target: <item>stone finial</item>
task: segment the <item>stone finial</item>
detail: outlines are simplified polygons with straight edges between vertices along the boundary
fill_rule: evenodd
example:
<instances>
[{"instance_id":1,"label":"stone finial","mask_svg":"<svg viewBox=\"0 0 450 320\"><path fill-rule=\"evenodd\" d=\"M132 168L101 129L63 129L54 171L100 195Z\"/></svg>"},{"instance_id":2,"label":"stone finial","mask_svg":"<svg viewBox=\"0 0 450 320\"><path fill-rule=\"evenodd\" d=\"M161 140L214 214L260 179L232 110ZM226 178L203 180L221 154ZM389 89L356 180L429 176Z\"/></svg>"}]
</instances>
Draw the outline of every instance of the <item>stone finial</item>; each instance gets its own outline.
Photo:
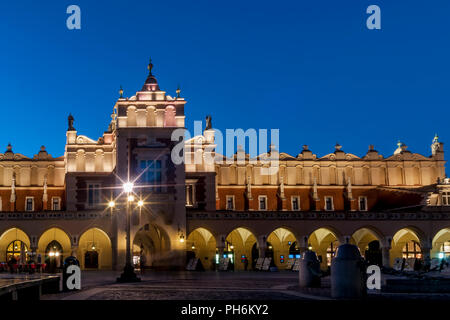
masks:
<instances>
[{"instance_id":1,"label":"stone finial","mask_svg":"<svg viewBox=\"0 0 450 320\"><path fill-rule=\"evenodd\" d=\"M304 151L309 151L308 146L309 145L304 145L302 146L303 150Z\"/></svg>"},{"instance_id":2,"label":"stone finial","mask_svg":"<svg viewBox=\"0 0 450 320\"><path fill-rule=\"evenodd\" d=\"M336 143L335 147L335 151L341 151L342 147L339 143Z\"/></svg>"},{"instance_id":3,"label":"stone finial","mask_svg":"<svg viewBox=\"0 0 450 320\"><path fill-rule=\"evenodd\" d=\"M122 85L120 85L119 94L120 95L119 98L123 98L123 94L124 90L123 91Z\"/></svg>"},{"instance_id":4,"label":"stone finial","mask_svg":"<svg viewBox=\"0 0 450 320\"><path fill-rule=\"evenodd\" d=\"M369 146L369 151L375 151L374 146L375 145L371 144Z\"/></svg>"},{"instance_id":5,"label":"stone finial","mask_svg":"<svg viewBox=\"0 0 450 320\"><path fill-rule=\"evenodd\" d=\"M179 84L176 91L177 97L178 98L180 98L181 88L180 90L180 86Z\"/></svg>"}]
</instances>

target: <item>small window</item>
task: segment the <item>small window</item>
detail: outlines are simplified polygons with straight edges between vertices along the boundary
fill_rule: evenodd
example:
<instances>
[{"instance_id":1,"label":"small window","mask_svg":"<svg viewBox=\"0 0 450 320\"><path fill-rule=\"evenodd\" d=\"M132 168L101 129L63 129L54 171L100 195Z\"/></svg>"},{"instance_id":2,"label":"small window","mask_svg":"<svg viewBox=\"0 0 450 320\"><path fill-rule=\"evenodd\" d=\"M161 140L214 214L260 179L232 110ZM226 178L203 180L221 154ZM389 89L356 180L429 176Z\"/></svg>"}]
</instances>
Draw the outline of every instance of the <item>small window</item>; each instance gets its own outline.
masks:
<instances>
[{"instance_id":1,"label":"small window","mask_svg":"<svg viewBox=\"0 0 450 320\"><path fill-rule=\"evenodd\" d=\"M34 197L26 197L25 208L26 211L34 211Z\"/></svg>"},{"instance_id":2,"label":"small window","mask_svg":"<svg viewBox=\"0 0 450 320\"><path fill-rule=\"evenodd\" d=\"M162 172L162 160L140 160L140 169L142 173L141 179L142 183L147 184L150 191L157 192L161 192Z\"/></svg>"},{"instance_id":3,"label":"small window","mask_svg":"<svg viewBox=\"0 0 450 320\"><path fill-rule=\"evenodd\" d=\"M359 210L362 211L366 211L368 210L367 205L367 198L368 197L362 196L360 197L359 198Z\"/></svg>"},{"instance_id":4,"label":"small window","mask_svg":"<svg viewBox=\"0 0 450 320\"><path fill-rule=\"evenodd\" d=\"M89 184L88 187L88 206L90 207L94 207L100 204L100 184Z\"/></svg>"},{"instance_id":5,"label":"small window","mask_svg":"<svg viewBox=\"0 0 450 320\"><path fill-rule=\"evenodd\" d=\"M442 193L442 202L444 206L450 206L450 191L447 191Z\"/></svg>"},{"instance_id":6,"label":"small window","mask_svg":"<svg viewBox=\"0 0 450 320\"><path fill-rule=\"evenodd\" d=\"M186 206L191 207L193 207L195 204L195 184L186 184Z\"/></svg>"},{"instance_id":7,"label":"small window","mask_svg":"<svg viewBox=\"0 0 450 320\"><path fill-rule=\"evenodd\" d=\"M52 200L52 209L53 211L57 211L61 210L61 206L60 203L61 201L60 197L53 197Z\"/></svg>"},{"instance_id":8,"label":"small window","mask_svg":"<svg viewBox=\"0 0 450 320\"><path fill-rule=\"evenodd\" d=\"M2 211L2 199L0 196L0 211Z\"/></svg>"},{"instance_id":9,"label":"small window","mask_svg":"<svg viewBox=\"0 0 450 320\"><path fill-rule=\"evenodd\" d=\"M293 196L291 199L292 210L295 211L299 211L300 209L300 197L298 196Z\"/></svg>"},{"instance_id":10,"label":"small window","mask_svg":"<svg viewBox=\"0 0 450 320\"><path fill-rule=\"evenodd\" d=\"M235 197L232 195L227 195L226 198L226 210L235 210Z\"/></svg>"},{"instance_id":11,"label":"small window","mask_svg":"<svg viewBox=\"0 0 450 320\"><path fill-rule=\"evenodd\" d=\"M259 196L259 210L263 210L261 211L267 210L267 196L263 195L265 196Z\"/></svg>"},{"instance_id":12,"label":"small window","mask_svg":"<svg viewBox=\"0 0 450 320\"><path fill-rule=\"evenodd\" d=\"M334 210L333 197L331 196L326 196L325 199L325 210L328 211L332 211Z\"/></svg>"}]
</instances>

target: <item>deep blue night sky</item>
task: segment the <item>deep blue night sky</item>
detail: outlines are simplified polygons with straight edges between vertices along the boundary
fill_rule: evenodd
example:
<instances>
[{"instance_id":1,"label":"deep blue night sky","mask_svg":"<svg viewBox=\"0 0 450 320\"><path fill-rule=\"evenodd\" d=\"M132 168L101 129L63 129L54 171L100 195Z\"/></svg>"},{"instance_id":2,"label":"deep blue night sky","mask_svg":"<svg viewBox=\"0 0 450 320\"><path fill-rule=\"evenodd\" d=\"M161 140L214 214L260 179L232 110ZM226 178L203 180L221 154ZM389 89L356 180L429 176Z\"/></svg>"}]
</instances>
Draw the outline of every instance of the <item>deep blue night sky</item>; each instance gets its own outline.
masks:
<instances>
[{"instance_id":1,"label":"deep blue night sky","mask_svg":"<svg viewBox=\"0 0 450 320\"><path fill-rule=\"evenodd\" d=\"M304 143L319 156L332 152L337 141L345 151L361 156L365 154L370 143L386 157L392 154L399 139L407 144L411 151L429 155L432 138L437 132L450 153L449 102L450 47L449 0L418 1L414 0L378 1L355 0L339 1L252 1L246 0L214 1L209 0L119 1L78 0L36 1L27 0L4 2L0 13L0 34L2 39L0 54L0 106L2 113L0 132L0 152L4 151L8 142L13 143L13 150L29 156L36 154L43 143L53 156L63 156L68 113L74 114L77 132L96 139L107 129L120 84L124 87L126 97L140 89L147 75L146 66L151 55L161 89L174 96L178 83L186 100L187 127L192 128L193 120L204 120L206 114L212 114L215 128L280 128L280 150L296 156ZM66 8L72 4L80 5L82 13L82 30L72 32L66 28ZM381 6L382 30L367 30L365 9L372 4Z\"/></svg>"}]
</instances>

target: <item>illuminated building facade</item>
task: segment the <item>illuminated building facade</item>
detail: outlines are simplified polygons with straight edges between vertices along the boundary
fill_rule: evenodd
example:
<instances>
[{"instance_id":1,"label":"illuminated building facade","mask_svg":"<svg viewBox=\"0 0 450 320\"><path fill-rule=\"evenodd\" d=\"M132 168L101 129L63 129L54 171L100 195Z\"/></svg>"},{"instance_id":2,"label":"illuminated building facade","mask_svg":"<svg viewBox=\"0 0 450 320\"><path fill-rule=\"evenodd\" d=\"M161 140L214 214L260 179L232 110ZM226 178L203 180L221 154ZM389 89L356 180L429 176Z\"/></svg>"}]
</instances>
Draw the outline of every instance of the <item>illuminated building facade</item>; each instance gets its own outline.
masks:
<instances>
[{"instance_id":1,"label":"illuminated building facade","mask_svg":"<svg viewBox=\"0 0 450 320\"><path fill-rule=\"evenodd\" d=\"M429 157L408 151L406 145L400 143L392 156L383 157L371 145L366 155L361 157L345 152L339 144L332 153L318 158L306 145L298 156L280 153L274 148L252 160L240 147L231 160L215 152L215 131L208 125L202 135L185 141L187 159L213 158L214 162L196 161L175 164L171 156L178 142L171 139L174 131L185 127L185 100L179 94L173 98L160 89L150 63L148 76L142 89L133 96L125 99L122 91L114 107L109 127L97 141L77 133L73 117L69 117L64 157L53 158L42 148L36 156L29 158L14 152L10 144L0 158L0 263L15 255L19 260L62 258L75 255L85 269L121 269L125 261L125 206L131 206L131 237L135 262L144 254L149 267L157 269L184 268L187 257L198 257L206 269L212 269L218 257L232 257L235 269L252 268L257 257L271 256L277 268L283 269L287 261L310 247L322 257L322 267L326 268L339 244L349 242L358 245L362 253L379 255L380 264L391 267L395 258L450 256L450 183L446 176L443 144L435 136ZM277 170L267 175L267 158L279 158ZM127 198L122 185L133 182L132 199Z\"/></svg>"}]
</instances>

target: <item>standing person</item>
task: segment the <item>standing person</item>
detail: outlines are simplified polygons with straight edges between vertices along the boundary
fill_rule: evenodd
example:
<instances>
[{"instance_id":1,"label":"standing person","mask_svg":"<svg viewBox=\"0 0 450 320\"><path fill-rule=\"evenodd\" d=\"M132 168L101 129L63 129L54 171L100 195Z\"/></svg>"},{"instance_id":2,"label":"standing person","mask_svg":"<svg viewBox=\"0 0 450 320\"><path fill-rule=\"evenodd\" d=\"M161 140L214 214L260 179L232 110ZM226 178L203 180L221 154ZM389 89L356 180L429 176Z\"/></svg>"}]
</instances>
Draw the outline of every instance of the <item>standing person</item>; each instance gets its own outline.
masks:
<instances>
[{"instance_id":1,"label":"standing person","mask_svg":"<svg viewBox=\"0 0 450 320\"><path fill-rule=\"evenodd\" d=\"M146 263L146 257L143 251L141 251L140 258L140 268L141 274L144 274L144 271Z\"/></svg>"}]
</instances>

